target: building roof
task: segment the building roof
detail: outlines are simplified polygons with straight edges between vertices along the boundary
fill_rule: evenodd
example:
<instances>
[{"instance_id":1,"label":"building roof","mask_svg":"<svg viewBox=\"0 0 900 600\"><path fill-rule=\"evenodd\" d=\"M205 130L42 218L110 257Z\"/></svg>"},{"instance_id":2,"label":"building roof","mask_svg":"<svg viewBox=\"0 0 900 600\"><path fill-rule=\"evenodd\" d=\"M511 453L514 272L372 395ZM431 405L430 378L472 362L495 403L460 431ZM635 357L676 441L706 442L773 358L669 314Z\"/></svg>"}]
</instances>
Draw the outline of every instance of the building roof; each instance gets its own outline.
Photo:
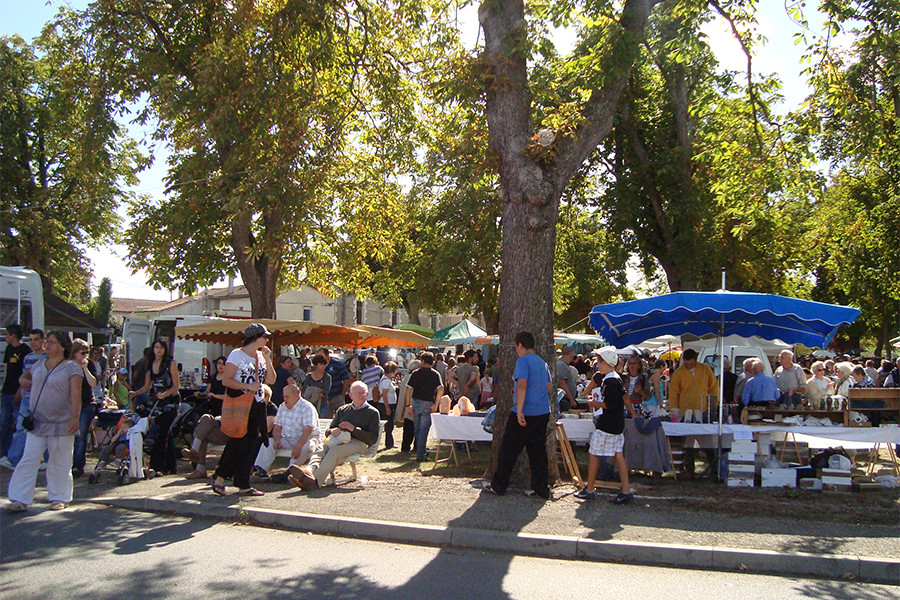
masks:
<instances>
[{"instance_id":1,"label":"building roof","mask_svg":"<svg viewBox=\"0 0 900 600\"><path fill-rule=\"evenodd\" d=\"M169 301L152 300L125 298L113 298L113 313L128 314L135 312L155 312L167 310L192 302L210 298L249 298L249 294L243 285L233 286L231 293L227 287L209 289L199 294L184 297Z\"/></svg>"},{"instance_id":2,"label":"building roof","mask_svg":"<svg viewBox=\"0 0 900 600\"><path fill-rule=\"evenodd\" d=\"M117 313L128 314L141 309L153 309L164 304L168 304L170 301L160 300L154 300L130 298L114 298L112 300L112 313Z\"/></svg>"}]
</instances>

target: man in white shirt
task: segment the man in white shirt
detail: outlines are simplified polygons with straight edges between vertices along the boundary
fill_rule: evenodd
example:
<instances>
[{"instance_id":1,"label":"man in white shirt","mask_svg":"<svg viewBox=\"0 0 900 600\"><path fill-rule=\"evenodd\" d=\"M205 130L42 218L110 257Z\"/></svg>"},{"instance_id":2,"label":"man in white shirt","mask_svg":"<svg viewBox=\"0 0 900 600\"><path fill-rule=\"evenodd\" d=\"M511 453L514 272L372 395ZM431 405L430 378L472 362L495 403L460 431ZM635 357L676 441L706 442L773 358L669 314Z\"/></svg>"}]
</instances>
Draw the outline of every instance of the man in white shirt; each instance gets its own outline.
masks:
<instances>
[{"instance_id":1,"label":"man in white shirt","mask_svg":"<svg viewBox=\"0 0 900 600\"><path fill-rule=\"evenodd\" d=\"M257 475L264 478L268 476L268 472L276 456L276 452L283 449L292 450L289 466L295 464L301 465L306 463L311 455L319 449L319 427L317 411L313 405L300 396L300 391L296 384L290 382L283 390L284 401L278 408L268 446L261 446L254 465ZM272 478L275 483L287 481L287 470L280 477Z\"/></svg>"}]
</instances>

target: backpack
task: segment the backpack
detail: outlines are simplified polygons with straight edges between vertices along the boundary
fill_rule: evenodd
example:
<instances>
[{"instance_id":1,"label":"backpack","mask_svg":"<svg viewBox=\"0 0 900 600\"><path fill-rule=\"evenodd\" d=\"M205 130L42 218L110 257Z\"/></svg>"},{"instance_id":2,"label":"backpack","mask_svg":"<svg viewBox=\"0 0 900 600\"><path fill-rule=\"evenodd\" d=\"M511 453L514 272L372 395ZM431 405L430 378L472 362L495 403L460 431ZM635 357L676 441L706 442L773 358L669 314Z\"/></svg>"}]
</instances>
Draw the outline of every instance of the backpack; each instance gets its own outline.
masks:
<instances>
[{"instance_id":1,"label":"backpack","mask_svg":"<svg viewBox=\"0 0 900 600\"><path fill-rule=\"evenodd\" d=\"M481 423L483 430L488 433L493 433L493 429L494 421L495 417L496 405L492 405L488 410L486 414Z\"/></svg>"}]
</instances>

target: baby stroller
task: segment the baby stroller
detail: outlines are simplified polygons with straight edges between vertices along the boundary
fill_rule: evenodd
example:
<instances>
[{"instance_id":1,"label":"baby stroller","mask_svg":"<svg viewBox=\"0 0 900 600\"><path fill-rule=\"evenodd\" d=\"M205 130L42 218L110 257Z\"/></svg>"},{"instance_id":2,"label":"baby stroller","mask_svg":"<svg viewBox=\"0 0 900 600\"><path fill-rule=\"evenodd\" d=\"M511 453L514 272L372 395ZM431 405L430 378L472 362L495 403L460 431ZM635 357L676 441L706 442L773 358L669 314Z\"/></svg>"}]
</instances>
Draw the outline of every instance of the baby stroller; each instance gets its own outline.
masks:
<instances>
[{"instance_id":1,"label":"baby stroller","mask_svg":"<svg viewBox=\"0 0 900 600\"><path fill-rule=\"evenodd\" d=\"M110 443L113 436L117 433L123 417L127 411L123 409L103 409L98 412L92 424L94 445L98 448Z\"/></svg>"},{"instance_id":2,"label":"baby stroller","mask_svg":"<svg viewBox=\"0 0 900 600\"><path fill-rule=\"evenodd\" d=\"M116 472L116 480L119 485L127 484L144 478L151 479L156 475L154 469L144 467L144 453L151 451L155 443L154 422L159 412L159 408L155 405L144 412L147 416L140 417L138 412L130 412L123 414L116 426L116 433L124 433L126 440L117 440L117 447L120 442L124 449L119 451L121 458L117 456L115 461L107 463L104 459L114 452L116 448L110 448L108 454L106 448L101 453L101 459L97 464L88 479L89 484L101 483L102 471L108 466L113 468ZM127 420L132 426L123 431L123 425Z\"/></svg>"}]
</instances>

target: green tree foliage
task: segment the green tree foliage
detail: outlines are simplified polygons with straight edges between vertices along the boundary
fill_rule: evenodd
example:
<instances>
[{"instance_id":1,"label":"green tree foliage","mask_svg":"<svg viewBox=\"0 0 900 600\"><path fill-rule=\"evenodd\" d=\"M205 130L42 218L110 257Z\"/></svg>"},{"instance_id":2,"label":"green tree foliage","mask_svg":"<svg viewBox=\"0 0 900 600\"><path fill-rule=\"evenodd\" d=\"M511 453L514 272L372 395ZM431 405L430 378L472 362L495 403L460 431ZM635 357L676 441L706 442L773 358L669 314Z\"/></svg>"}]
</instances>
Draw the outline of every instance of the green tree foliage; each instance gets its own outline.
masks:
<instances>
[{"instance_id":1,"label":"green tree foliage","mask_svg":"<svg viewBox=\"0 0 900 600\"><path fill-rule=\"evenodd\" d=\"M97 292L97 295L91 300L89 314L102 328L112 327L111 316L113 304L112 295L112 285L111 281L107 276L101 279ZM107 336L104 335L99 338L96 343L103 344L107 342Z\"/></svg>"},{"instance_id":2,"label":"green tree foliage","mask_svg":"<svg viewBox=\"0 0 900 600\"><path fill-rule=\"evenodd\" d=\"M140 120L156 119L158 137L165 139L171 150L166 201L159 203L145 199L131 206L132 226L127 233L130 267L146 269L155 284L192 291L238 270L250 294L254 317L273 317L277 289L303 281L325 287L336 264L353 273L359 247L376 254L391 246L389 216L399 211L399 187L393 179L404 155L412 154L409 137L416 93L406 82L404 73L430 54L427 42L415 47L412 42L433 37L430 14L417 3L365 2L240 1L192 0L168 3L150 0L97 0L88 11L98 50L123 91L147 103Z\"/></svg>"},{"instance_id":3,"label":"green tree foliage","mask_svg":"<svg viewBox=\"0 0 900 600\"><path fill-rule=\"evenodd\" d=\"M91 302L90 315L97 323L104 327L109 326L112 309L112 284L108 277L102 278L98 288L97 295Z\"/></svg>"},{"instance_id":4,"label":"green tree foliage","mask_svg":"<svg viewBox=\"0 0 900 600\"><path fill-rule=\"evenodd\" d=\"M633 299L633 293L627 288L626 267L631 249L621 243L620 237L610 230L604 219L595 211L589 211L578 205L571 202L560 205L553 283L555 314L555 329L559 330L577 324L577 327L567 331L584 331L588 326L586 317L595 305Z\"/></svg>"},{"instance_id":5,"label":"green tree foliage","mask_svg":"<svg viewBox=\"0 0 900 600\"><path fill-rule=\"evenodd\" d=\"M636 250L648 275L659 265L664 269L670 290L716 289L721 286L720 268L728 270L728 288L803 295L802 249L797 242L807 226L811 195L821 183L810 167L813 159L803 141L791 136L789 128L773 121L770 106L778 100L776 79L753 77L748 98L745 84L737 81L735 73L717 74L717 62L698 30L713 15L706 7L666 3L651 16L640 63L633 70L620 106L613 136L601 151L597 164L614 178L608 190L601 194L603 212L613 228Z\"/></svg>"},{"instance_id":6,"label":"green tree foliage","mask_svg":"<svg viewBox=\"0 0 900 600\"><path fill-rule=\"evenodd\" d=\"M84 247L114 240L120 220L114 211L121 201L132 196L122 189L137 182L135 174L145 163L135 144L121 128L107 75L99 65L74 14L64 9L57 20L50 23L32 45L17 36L0 38L0 79L3 83L0 106L0 263L27 266L39 273L47 289L78 305L85 294L90 267L84 253Z\"/></svg>"},{"instance_id":7,"label":"green tree foliage","mask_svg":"<svg viewBox=\"0 0 900 600\"><path fill-rule=\"evenodd\" d=\"M829 16L828 34L809 41L810 76L815 91L808 99L805 125L810 136L819 143L822 156L832 167L831 185L817 209L808 242L818 263L816 292L818 299L843 301L860 307L862 312L856 333L873 335L877 341L876 353L891 353L889 341L900 326L900 281L895 275L900 272L900 198L900 13L895 2L888 0L871 2L836 0L823 3L819 8ZM854 40L850 49L842 50L831 43L832 36L846 28ZM802 22L802 12L796 7L793 15Z\"/></svg>"}]
</instances>

